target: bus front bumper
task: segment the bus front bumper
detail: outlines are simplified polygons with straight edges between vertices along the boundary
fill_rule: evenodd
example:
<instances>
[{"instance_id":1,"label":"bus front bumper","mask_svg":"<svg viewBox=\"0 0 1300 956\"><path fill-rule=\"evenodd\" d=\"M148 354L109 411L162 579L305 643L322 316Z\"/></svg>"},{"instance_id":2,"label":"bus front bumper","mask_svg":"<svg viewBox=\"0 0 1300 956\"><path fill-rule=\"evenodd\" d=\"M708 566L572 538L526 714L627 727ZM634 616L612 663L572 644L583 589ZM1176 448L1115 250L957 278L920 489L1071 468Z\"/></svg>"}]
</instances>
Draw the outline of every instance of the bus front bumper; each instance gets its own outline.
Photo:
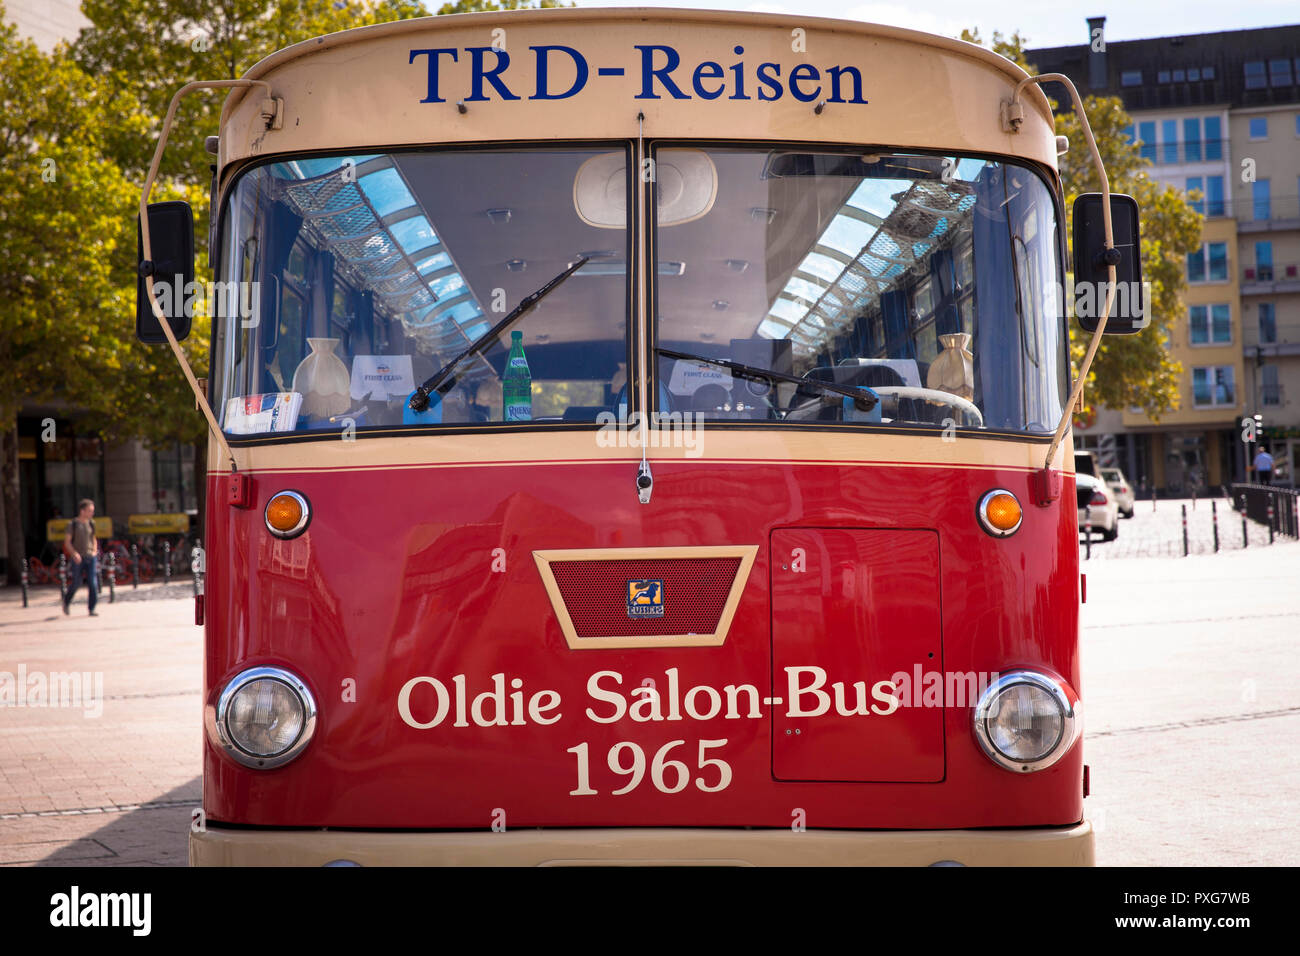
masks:
<instances>
[{"instance_id":1,"label":"bus front bumper","mask_svg":"<svg viewBox=\"0 0 1300 956\"><path fill-rule=\"evenodd\" d=\"M430 866L504 865L509 866L599 865L832 866L923 866L943 863L974 866L1094 866L1094 836L1090 821L1066 827L1001 830L865 831L843 830L689 829L528 829L497 831L382 831L226 829L211 825L190 835L189 860L193 866L301 865Z\"/></svg>"}]
</instances>

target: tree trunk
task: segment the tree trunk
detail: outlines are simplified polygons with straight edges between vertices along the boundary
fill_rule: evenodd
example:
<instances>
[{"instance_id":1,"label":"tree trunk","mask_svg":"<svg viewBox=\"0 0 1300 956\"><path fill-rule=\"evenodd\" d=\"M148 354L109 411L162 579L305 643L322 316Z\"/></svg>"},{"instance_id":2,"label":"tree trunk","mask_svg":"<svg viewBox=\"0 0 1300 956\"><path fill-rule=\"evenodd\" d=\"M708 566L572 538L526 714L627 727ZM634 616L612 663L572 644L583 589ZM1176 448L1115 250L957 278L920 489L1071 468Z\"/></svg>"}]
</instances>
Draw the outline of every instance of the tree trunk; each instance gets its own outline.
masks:
<instances>
[{"instance_id":1,"label":"tree trunk","mask_svg":"<svg viewBox=\"0 0 1300 956\"><path fill-rule=\"evenodd\" d=\"M207 454L208 436L205 431L204 438L194 444L194 474L197 511L196 532L206 548L205 524L206 520L207 474Z\"/></svg>"},{"instance_id":2,"label":"tree trunk","mask_svg":"<svg viewBox=\"0 0 1300 956\"><path fill-rule=\"evenodd\" d=\"M21 562L25 555L25 545L21 517L21 505L19 481L20 474L18 452L19 439L16 414L5 423L4 431L0 433L0 490L2 494L8 552L6 567L7 584L16 585L20 583Z\"/></svg>"}]
</instances>

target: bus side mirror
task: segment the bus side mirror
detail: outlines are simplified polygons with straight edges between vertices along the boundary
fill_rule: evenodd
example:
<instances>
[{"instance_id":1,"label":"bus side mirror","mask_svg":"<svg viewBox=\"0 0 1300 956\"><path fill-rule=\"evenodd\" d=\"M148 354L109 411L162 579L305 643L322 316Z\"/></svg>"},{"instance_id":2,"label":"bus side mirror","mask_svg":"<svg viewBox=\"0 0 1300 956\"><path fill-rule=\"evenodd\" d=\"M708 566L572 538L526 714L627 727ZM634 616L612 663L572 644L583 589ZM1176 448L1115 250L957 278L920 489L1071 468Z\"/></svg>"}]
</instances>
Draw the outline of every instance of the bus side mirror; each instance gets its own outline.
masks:
<instances>
[{"instance_id":1,"label":"bus side mirror","mask_svg":"<svg viewBox=\"0 0 1300 956\"><path fill-rule=\"evenodd\" d=\"M1107 334L1134 334L1149 325L1149 291L1142 282L1138 205L1132 196L1112 193L1110 197L1114 247L1110 254L1116 268L1115 298L1105 328ZM1094 332L1104 307L1108 291L1108 262L1105 257L1105 240L1102 195L1098 193L1078 195L1073 206L1074 309L1076 317L1084 330Z\"/></svg>"},{"instance_id":2,"label":"bus side mirror","mask_svg":"<svg viewBox=\"0 0 1300 956\"><path fill-rule=\"evenodd\" d=\"M136 333L139 340L147 344L165 343L167 339L159 321L153 311L146 289L145 274L153 274L155 293L178 343L187 337L191 327L191 311L185 307L188 300L187 289L192 289L195 267L193 215L189 204L182 200L149 204L148 211L152 261L145 264L143 257L143 243L137 214L137 300Z\"/></svg>"}]
</instances>

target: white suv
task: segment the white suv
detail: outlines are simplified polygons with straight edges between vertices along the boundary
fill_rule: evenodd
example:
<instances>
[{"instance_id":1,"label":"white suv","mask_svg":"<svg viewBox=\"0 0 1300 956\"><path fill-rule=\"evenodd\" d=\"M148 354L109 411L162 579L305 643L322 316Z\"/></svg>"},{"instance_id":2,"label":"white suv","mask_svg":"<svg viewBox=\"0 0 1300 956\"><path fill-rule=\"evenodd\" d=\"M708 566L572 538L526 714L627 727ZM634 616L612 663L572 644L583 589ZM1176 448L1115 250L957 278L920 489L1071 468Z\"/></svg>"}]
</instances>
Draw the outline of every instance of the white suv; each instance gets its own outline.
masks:
<instances>
[{"instance_id":1,"label":"white suv","mask_svg":"<svg viewBox=\"0 0 1300 956\"><path fill-rule=\"evenodd\" d=\"M1131 486L1119 468L1103 467L1100 470L1100 477L1106 484L1114 495L1120 514L1131 519L1134 515L1135 496Z\"/></svg>"},{"instance_id":2,"label":"white suv","mask_svg":"<svg viewBox=\"0 0 1300 956\"><path fill-rule=\"evenodd\" d=\"M1078 473L1076 477L1076 486L1078 509L1078 525L1080 532L1084 530L1091 510L1091 523L1094 533L1099 533L1103 541L1114 541L1118 533L1118 509L1114 496L1104 482L1088 474Z\"/></svg>"}]
</instances>

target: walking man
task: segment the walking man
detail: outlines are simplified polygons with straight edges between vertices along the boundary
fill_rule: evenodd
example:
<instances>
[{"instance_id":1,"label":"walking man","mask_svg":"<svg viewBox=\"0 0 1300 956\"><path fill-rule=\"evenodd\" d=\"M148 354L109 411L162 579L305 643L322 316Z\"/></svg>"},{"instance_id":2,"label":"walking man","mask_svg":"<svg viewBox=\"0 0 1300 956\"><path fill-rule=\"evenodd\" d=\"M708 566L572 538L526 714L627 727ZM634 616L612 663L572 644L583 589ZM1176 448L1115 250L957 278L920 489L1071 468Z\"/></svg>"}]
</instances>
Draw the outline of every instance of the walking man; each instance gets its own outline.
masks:
<instances>
[{"instance_id":1,"label":"walking man","mask_svg":"<svg viewBox=\"0 0 1300 956\"><path fill-rule=\"evenodd\" d=\"M78 504L78 515L69 522L63 548L72 562L69 586L63 598L63 613L70 614L69 607L80 580L84 577L88 591L89 615L97 616L96 608L98 593L97 563L98 547L93 518L95 507L91 499L82 499Z\"/></svg>"},{"instance_id":2,"label":"walking man","mask_svg":"<svg viewBox=\"0 0 1300 956\"><path fill-rule=\"evenodd\" d=\"M1253 464L1256 472L1256 479L1258 483L1266 485L1270 484L1274 461L1273 457L1266 451L1261 448L1255 457Z\"/></svg>"}]
</instances>

